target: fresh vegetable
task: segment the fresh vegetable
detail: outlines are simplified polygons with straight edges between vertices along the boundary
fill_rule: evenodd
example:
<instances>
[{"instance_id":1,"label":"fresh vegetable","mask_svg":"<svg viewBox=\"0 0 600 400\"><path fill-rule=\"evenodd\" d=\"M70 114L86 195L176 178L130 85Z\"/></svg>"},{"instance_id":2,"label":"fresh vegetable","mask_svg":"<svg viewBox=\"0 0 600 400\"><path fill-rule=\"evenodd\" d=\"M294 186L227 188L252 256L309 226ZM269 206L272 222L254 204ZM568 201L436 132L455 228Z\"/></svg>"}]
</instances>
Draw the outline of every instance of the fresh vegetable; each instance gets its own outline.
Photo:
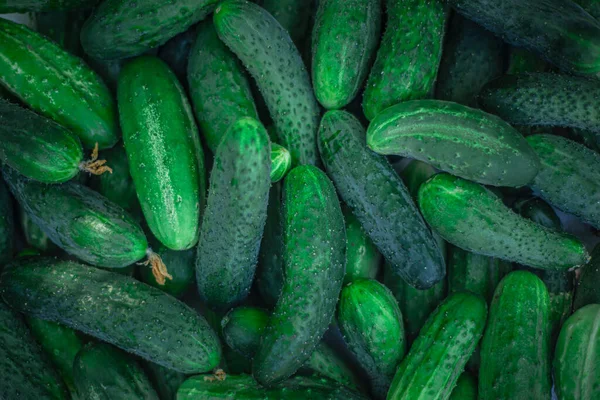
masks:
<instances>
[{"instance_id":1,"label":"fresh vegetable","mask_svg":"<svg viewBox=\"0 0 600 400\"><path fill-rule=\"evenodd\" d=\"M281 146L275 143L271 143L271 170L270 174L271 182L275 183L281 180L287 173L291 167L291 156L288 150Z\"/></svg>"},{"instance_id":2,"label":"fresh vegetable","mask_svg":"<svg viewBox=\"0 0 600 400\"><path fill-rule=\"evenodd\" d=\"M375 279L378 273L382 259L381 255L360 224L358 220L346 206L342 208L345 220L346 240L346 273L344 279L344 285L360 278Z\"/></svg>"},{"instance_id":3,"label":"fresh vegetable","mask_svg":"<svg viewBox=\"0 0 600 400\"><path fill-rule=\"evenodd\" d=\"M591 254L591 259L581 270L577 284L573 301L573 309L577 310L588 304L600 304L600 287L597 282L600 282L600 245L596 245Z\"/></svg>"}]
</instances>

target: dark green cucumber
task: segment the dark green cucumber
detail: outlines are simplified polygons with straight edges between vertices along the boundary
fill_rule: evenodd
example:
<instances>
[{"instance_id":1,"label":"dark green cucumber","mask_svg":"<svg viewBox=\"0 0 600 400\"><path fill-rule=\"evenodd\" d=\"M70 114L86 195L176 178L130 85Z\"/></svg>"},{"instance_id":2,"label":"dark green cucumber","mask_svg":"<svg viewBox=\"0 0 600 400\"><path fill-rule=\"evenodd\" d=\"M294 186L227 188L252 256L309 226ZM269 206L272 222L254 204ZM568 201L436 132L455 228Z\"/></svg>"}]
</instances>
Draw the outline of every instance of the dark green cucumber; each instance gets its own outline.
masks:
<instances>
[{"instance_id":1,"label":"dark green cucumber","mask_svg":"<svg viewBox=\"0 0 600 400\"><path fill-rule=\"evenodd\" d=\"M181 0L173 1L157 0L136 2L132 3L127 0L106 0L101 3L86 22L81 33L81 42L84 49L90 56L103 60L121 59L138 55L161 45L174 36L187 30L190 26L206 17L215 7L217 0Z\"/></svg>"},{"instance_id":2,"label":"dark green cucumber","mask_svg":"<svg viewBox=\"0 0 600 400\"><path fill-rule=\"evenodd\" d=\"M260 5L273 16L288 33L290 37L297 46L301 46L308 27L311 14L311 0L262 0Z\"/></svg>"},{"instance_id":3,"label":"dark green cucumber","mask_svg":"<svg viewBox=\"0 0 600 400\"><path fill-rule=\"evenodd\" d=\"M82 52L81 44L79 39L81 29L85 21L87 16L85 11L78 10L69 12L61 11L40 12L36 14L36 18L37 31L57 43L63 48L74 55L81 56Z\"/></svg>"},{"instance_id":4,"label":"dark green cucumber","mask_svg":"<svg viewBox=\"0 0 600 400\"><path fill-rule=\"evenodd\" d=\"M555 230L562 230L562 224L560 219L549 204L536 197L520 198L514 203L513 208L521 215L539 224Z\"/></svg>"},{"instance_id":5,"label":"dark green cucumber","mask_svg":"<svg viewBox=\"0 0 600 400\"><path fill-rule=\"evenodd\" d=\"M118 96L119 110L124 143L130 167L130 172L145 219L151 231L161 243L173 250L188 250L197 243L200 229L200 214L204 207L204 199L206 188L203 153L192 111L182 87L174 74L163 61L155 57L142 56L126 64L119 77Z\"/></svg>"},{"instance_id":6,"label":"dark green cucumber","mask_svg":"<svg viewBox=\"0 0 600 400\"><path fill-rule=\"evenodd\" d=\"M271 170L270 174L271 182L274 183L280 181L287 173L291 167L291 156L288 150L282 146L275 143L271 143Z\"/></svg>"},{"instance_id":7,"label":"dark green cucumber","mask_svg":"<svg viewBox=\"0 0 600 400\"><path fill-rule=\"evenodd\" d=\"M39 226L35 224L22 207L19 207L20 224L23 235L27 244L35 249L45 253L52 252L58 248L39 227Z\"/></svg>"},{"instance_id":8,"label":"dark green cucumber","mask_svg":"<svg viewBox=\"0 0 600 400\"><path fill-rule=\"evenodd\" d=\"M345 233L343 216L334 186L325 173L313 166L301 166L293 169L288 175L284 183L283 199L284 249L284 279L282 291L253 363L253 375L262 385L272 385L286 379L300 368L310 356L331 322L344 277L345 245Z\"/></svg>"},{"instance_id":9,"label":"dark green cucumber","mask_svg":"<svg viewBox=\"0 0 600 400\"><path fill-rule=\"evenodd\" d=\"M158 51L158 57L162 59L176 75L183 87L188 88L189 84L187 76L188 65L192 47L196 40L198 33L198 25L194 25L185 31L168 40Z\"/></svg>"},{"instance_id":10,"label":"dark green cucumber","mask_svg":"<svg viewBox=\"0 0 600 400\"><path fill-rule=\"evenodd\" d=\"M14 215L11 196L9 191L6 186L3 179L1 179L2 175L0 173L0 272L3 266L12 259L14 248L13 250L14 242Z\"/></svg>"},{"instance_id":11,"label":"dark green cucumber","mask_svg":"<svg viewBox=\"0 0 600 400\"><path fill-rule=\"evenodd\" d=\"M186 375L182 373L172 370L150 362L146 362L145 366L146 372L151 380L161 400L176 400L177 391L179 387L186 379Z\"/></svg>"},{"instance_id":12,"label":"dark green cucumber","mask_svg":"<svg viewBox=\"0 0 600 400\"><path fill-rule=\"evenodd\" d=\"M140 273L142 281L167 293L178 298L182 297L193 285L195 278L195 253L194 249L190 249L182 251L177 251L169 249L162 245L153 243L152 249L161 257L163 262L168 268L168 272L171 276L171 279L167 280L162 284L158 282L151 269L145 266L140 266Z\"/></svg>"},{"instance_id":13,"label":"dark green cucumber","mask_svg":"<svg viewBox=\"0 0 600 400\"><path fill-rule=\"evenodd\" d=\"M0 288L1 297L19 311L43 319L61 323L163 366L185 373L197 373L209 371L218 365L220 358L220 345L217 337L204 318L195 311L166 293L142 283L130 277L68 261L64 261L48 258L28 258L16 262L3 273Z\"/></svg>"},{"instance_id":14,"label":"dark green cucumber","mask_svg":"<svg viewBox=\"0 0 600 400\"><path fill-rule=\"evenodd\" d=\"M573 309L576 310L588 304L600 304L600 287L597 282L600 282L600 245L596 245L591 254L591 259L582 269L578 279L573 302Z\"/></svg>"},{"instance_id":15,"label":"dark green cucumber","mask_svg":"<svg viewBox=\"0 0 600 400\"><path fill-rule=\"evenodd\" d=\"M483 88L479 96L479 104L486 110L513 124L531 126L558 126L584 129L600 133L600 112L593 104L600 95L600 82L595 79L547 73L531 73L533 74L507 75L490 82Z\"/></svg>"},{"instance_id":16,"label":"dark green cucumber","mask_svg":"<svg viewBox=\"0 0 600 400\"><path fill-rule=\"evenodd\" d=\"M21 13L32 12L53 11L77 9L84 9L95 5L100 0L0 0L0 13Z\"/></svg>"},{"instance_id":17,"label":"dark green cucumber","mask_svg":"<svg viewBox=\"0 0 600 400\"><path fill-rule=\"evenodd\" d=\"M403 101L424 98L433 89L441 57L444 32L445 18L444 3L439 0L385 0L387 17L386 29L374 64L370 72L363 98L363 107L364 113L368 120L372 120L380 112L390 106Z\"/></svg>"},{"instance_id":18,"label":"dark green cucumber","mask_svg":"<svg viewBox=\"0 0 600 400\"><path fill-rule=\"evenodd\" d=\"M344 107L356 97L366 78L380 38L382 12L379 0L324 0L319 2L312 38L312 78L316 99L327 109L338 109Z\"/></svg>"},{"instance_id":19,"label":"dark green cucumber","mask_svg":"<svg viewBox=\"0 0 600 400\"><path fill-rule=\"evenodd\" d=\"M276 127L278 142L290 151L293 165L304 164L319 164L316 137L319 114L319 108L313 92L309 76L299 53L285 29L263 8L243 0L229 0L221 3L215 11L214 18L216 30L221 39L240 59L255 79L268 107Z\"/></svg>"},{"instance_id":20,"label":"dark green cucumber","mask_svg":"<svg viewBox=\"0 0 600 400\"><path fill-rule=\"evenodd\" d=\"M460 375L483 333L487 314L487 306L483 299L470 293L463 292L450 295L429 317L407 355L399 366L387 396L387 400L396 400L443 399L449 397Z\"/></svg>"},{"instance_id":21,"label":"dark green cucumber","mask_svg":"<svg viewBox=\"0 0 600 400\"><path fill-rule=\"evenodd\" d=\"M450 0L449 4L458 12L499 36L507 43L530 50L566 72L570 73L593 76L600 72L600 23L588 14L580 7L570 0L531 0L524 2L517 0L507 0L500 2L492 0Z\"/></svg>"},{"instance_id":22,"label":"dark green cucumber","mask_svg":"<svg viewBox=\"0 0 600 400\"><path fill-rule=\"evenodd\" d=\"M369 126L367 132L367 144L369 148L380 154L388 155L392 154L416 159L430 163L435 167L467 179L489 185L519 187L531 182L539 169L539 160L522 135L508 124L497 117L479 110L455 103L438 100L418 100L396 104L379 113Z\"/></svg>"},{"instance_id":23,"label":"dark green cucumber","mask_svg":"<svg viewBox=\"0 0 600 400\"><path fill-rule=\"evenodd\" d=\"M337 313L337 319L346 344L356 357L359 363L366 371L371 383L371 390L376 398L384 398L388 390L397 367L404 356L406 350L405 335L401 312L391 291L380 283L374 280L366 279L358 279L344 287L341 293Z\"/></svg>"},{"instance_id":24,"label":"dark green cucumber","mask_svg":"<svg viewBox=\"0 0 600 400\"><path fill-rule=\"evenodd\" d=\"M0 371L3 381L0 387L0 399L45 399L64 400L69 399L66 388L50 362L34 338L19 314L10 309L7 305L0 301Z\"/></svg>"},{"instance_id":25,"label":"dark green cucumber","mask_svg":"<svg viewBox=\"0 0 600 400\"><path fill-rule=\"evenodd\" d=\"M360 278L375 279L378 273L382 259L381 255L362 227L358 220L346 206L342 208L344 214L346 234L346 273L344 279L344 285Z\"/></svg>"},{"instance_id":26,"label":"dark green cucumber","mask_svg":"<svg viewBox=\"0 0 600 400\"><path fill-rule=\"evenodd\" d=\"M5 87L33 110L42 114L69 129L79 137L86 148L93 148L97 142L101 149L112 147L118 140L117 112L115 103L111 94L98 75L91 70L81 59L70 54L42 35L32 31L26 27L4 19L0 19L0 85Z\"/></svg>"},{"instance_id":27,"label":"dark green cucumber","mask_svg":"<svg viewBox=\"0 0 600 400\"><path fill-rule=\"evenodd\" d=\"M502 74L503 60L503 42L482 27L458 14L454 14L451 21L441 60L435 89L437 99L451 101L466 105L472 105L482 87L492 79Z\"/></svg>"},{"instance_id":28,"label":"dark green cucumber","mask_svg":"<svg viewBox=\"0 0 600 400\"><path fill-rule=\"evenodd\" d=\"M359 121L346 111L329 111L323 117L319 131L319 147L323 161L341 197L350 208L381 253L392 265L399 275L411 285L423 289L429 288L444 277L445 271L442 255L438 245L414 204L407 189L385 158L374 153L366 147L364 129Z\"/></svg>"},{"instance_id":29,"label":"dark green cucumber","mask_svg":"<svg viewBox=\"0 0 600 400\"><path fill-rule=\"evenodd\" d=\"M211 307L225 310L245 299L249 292L254 277L260 244L267 215L268 196L270 187L270 145L268 135L262 124L253 118L246 117L238 120L228 130L216 151L214 164L210 178L210 190L202 224L196 259L196 277L200 296Z\"/></svg>"},{"instance_id":30,"label":"dark green cucumber","mask_svg":"<svg viewBox=\"0 0 600 400\"><path fill-rule=\"evenodd\" d=\"M194 44L190 52L187 74L190 90L190 94L193 101L195 113L201 131L209 148L214 153L222 138L232 124L242 117L250 117L258 119L258 115L247 77L240 62L236 57L219 38L212 21L208 20L200 23Z\"/></svg>"},{"instance_id":31,"label":"dark green cucumber","mask_svg":"<svg viewBox=\"0 0 600 400\"><path fill-rule=\"evenodd\" d=\"M73 368L73 374L78 396L84 399L113 400L159 400L158 396L153 388L151 383L138 363L129 355L106 343L89 343L81 349L74 361Z\"/></svg>"},{"instance_id":32,"label":"dark green cucumber","mask_svg":"<svg viewBox=\"0 0 600 400\"><path fill-rule=\"evenodd\" d=\"M509 59L506 73L512 75L544 72L549 68L545 61L535 54L523 48L511 46L509 52Z\"/></svg>"},{"instance_id":33,"label":"dark green cucumber","mask_svg":"<svg viewBox=\"0 0 600 400\"><path fill-rule=\"evenodd\" d=\"M463 372L460 376L448 400L477 400L478 389L477 384L477 380L472 375L467 372Z\"/></svg>"},{"instance_id":34,"label":"dark green cucumber","mask_svg":"<svg viewBox=\"0 0 600 400\"><path fill-rule=\"evenodd\" d=\"M503 204L502 200L482 185L443 173L435 176L421 186L419 193L419 203L422 214L431 227L446 240L458 247L476 253L519 263L536 268L545 269L564 270L585 264L589 260L589 256L583 244L573 236L555 231L519 216Z\"/></svg>"},{"instance_id":35,"label":"dark green cucumber","mask_svg":"<svg viewBox=\"0 0 600 400\"><path fill-rule=\"evenodd\" d=\"M481 366L479 374L479 400L524 399L550 399L551 384L550 375L550 336L549 313L550 309L548 292L543 282L535 275L526 271L515 271L506 276L496 288L490 309L489 319L481 347Z\"/></svg>"}]
</instances>

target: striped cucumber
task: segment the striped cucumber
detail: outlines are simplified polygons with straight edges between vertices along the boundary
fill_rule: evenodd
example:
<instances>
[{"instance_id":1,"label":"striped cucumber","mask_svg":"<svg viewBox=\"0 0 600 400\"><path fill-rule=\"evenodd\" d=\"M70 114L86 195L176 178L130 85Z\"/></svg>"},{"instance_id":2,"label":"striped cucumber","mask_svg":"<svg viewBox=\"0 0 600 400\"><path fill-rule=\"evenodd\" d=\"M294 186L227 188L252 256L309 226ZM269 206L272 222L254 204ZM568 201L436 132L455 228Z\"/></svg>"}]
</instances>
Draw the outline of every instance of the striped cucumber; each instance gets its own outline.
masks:
<instances>
[{"instance_id":1,"label":"striped cucumber","mask_svg":"<svg viewBox=\"0 0 600 400\"><path fill-rule=\"evenodd\" d=\"M342 210L345 218L346 240L346 273L344 279L344 285L360 278L375 279L379 271L382 260L382 256L364 230L358 220L347 207L343 207Z\"/></svg>"},{"instance_id":2,"label":"striped cucumber","mask_svg":"<svg viewBox=\"0 0 600 400\"><path fill-rule=\"evenodd\" d=\"M275 183L281 180L289 171L291 167L291 156L288 150L282 146L275 143L271 143L271 151L270 155L271 159L271 170L270 174L271 182Z\"/></svg>"},{"instance_id":3,"label":"striped cucumber","mask_svg":"<svg viewBox=\"0 0 600 400\"><path fill-rule=\"evenodd\" d=\"M3 179L1 179L2 175L0 173L0 272L2 267L12 259L15 233L14 232L14 215L11 196L9 191L6 186Z\"/></svg>"},{"instance_id":4,"label":"striped cucumber","mask_svg":"<svg viewBox=\"0 0 600 400\"><path fill-rule=\"evenodd\" d=\"M145 362L145 368L146 372L151 380L161 400L176 400L177 391L179 387L186 379L186 375L180 372L175 371L150 362Z\"/></svg>"},{"instance_id":5,"label":"striped cucumber","mask_svg":"<svg viewBox=\"0 0 600 400\"><path fill-rule=\"evenodd\" d=\"M214 18L215 26L220 39L237 55L256 81L275 123L278 142L290 151L293 165L304 164L319 164L316 140L316 133L318 125L319 109L311 85L310 79L300 55L285 29L263 8L244 0L228 0L221 3L215 11Z\"/></svg>"},{"instance_id":6,"label":"striped cucumber","mask_svg":"<svg viewBox=\"0 0 600 400\"><path fill-rule=\"evenodd\" d=\"M140 272L141 280L151 286L158 288L167 293L177 298L181 298L193 285L195 280L195 249L190 249L182 251L177 251L169 249L165 246L158 243L152 243L152 247L156 253L160 256L164 264L168 267L168 271L171 277L162 284L159 281L150 268L141 265Z\"/></svg>"},{"instance_id":7,"label":"striped cucumber","mask_svg":"<svg viewBox=\"0 0 600 400\"><path fill-rule=\"evenodd\" d=\"M600 304L600 287L597 282L600 282L600 245L596 245L591 254L591 259L582 269L577 284L573 301L573 309L577 310L588 304Z\"/></svg>"},{"instance_id":8,"label":"striped cucumber","mask_svg":"<svg viewBox=\"0 0 600 400\"><path fill-rule=\"evenodd\" d=\"M367 146L377 153L386 155L393 154L416 159L430 163L435 167L467 179L488 185L519 187L531 182L539 170L539 159L520 133L499 118L485 112L455 103L437 100L417 100L397 104L379 113L369 126L367 133Z\"/></svg>"},{"instance_id":9,"label":"striped cucumber","mask_svg":"<svg viewBox=\"0 0 600 400\"><path fill-rule=\"evenodd\" d=\"M472 375L465 371L460 376L448 400L477 400L478 387L477 386L477 380Z\"/></svg>"},{"instance_id":10,"label":"striped cucumber","mask_svg":"<svg viewBox=\"0 0 600 400\"><path fill-rule=\"evenodd\" d=\"M438 245L414 204L407 189L385 158L374 153L366 147L364 129L359 121L346 111L329 111L323 117L319 131L319 146L323 161L341 197L350 208L381 253L392 265L399 275L411 285L421 289L428 289L444 277L445 271L442 255Z\"/></svg>"},{"instance_id":11,"label":"striped cucumber","mask_svg":"<svg viewBox=\"0 0 600 400\"><path fill-rule=\"evenodd\" d=\"M92 6L99 1L97 0L0 0L0 13L20 13L31 12L52 11L76 9L84 9Z\"/></svg>"},{"instance_id":12,"label":"striped cucumber","mask_svg":"<svg viewBox=\"0 0 600 400\"><path fill-rule=\"evenodd\" d=\"M301 46L308 27L311 14L311 0L263 0L258 3L276 19L279 23L288 33L290 37L297 46Z\"/></svg>"}]
</instances>

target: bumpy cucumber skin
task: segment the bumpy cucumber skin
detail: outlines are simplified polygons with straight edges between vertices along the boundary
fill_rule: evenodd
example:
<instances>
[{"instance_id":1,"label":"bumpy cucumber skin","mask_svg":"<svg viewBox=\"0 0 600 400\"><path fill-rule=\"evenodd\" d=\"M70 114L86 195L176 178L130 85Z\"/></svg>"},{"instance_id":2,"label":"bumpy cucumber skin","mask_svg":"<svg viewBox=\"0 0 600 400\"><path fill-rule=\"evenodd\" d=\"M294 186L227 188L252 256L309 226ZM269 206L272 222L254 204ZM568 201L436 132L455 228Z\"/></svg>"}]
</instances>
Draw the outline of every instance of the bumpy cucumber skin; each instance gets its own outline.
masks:
<instances>
[{"instance_id":1,"label":"bumpy cucumber skin","mask_svg":"<svg viewBox=\"0 0 600 400\"><path fill-rule=\"evenodd\" d=\"M247 77L240 62L237 58L218 37L214 24L210 19L199 24L197 36L191 50L187 70L187 76L190 88L190 92L199 126L209 148L214 153L227 130L234 122L243 117L250 117L258 119L258 115Z\"/></svg>"},{"instance_id":2,"label":"bumpy cucumber skin","mask_svg":"<svg viewBox=\"0 0 600 400\"><path fill-rule=\"evenodd\" d=\"M169 249L162 245L157 246L153 245L152 248L161 258L163 262L167 267L172 279L166 279L163 285L158 283L151 269L144 265L140 266L139 271L143 282L149 285L157 288L177 298L181 298L193 285L195 278L195 253L194 249L190 249L182 251L177 251Z\"/></svg>"},{"instance_id":3,"label":"bumpy cucumber skin","mask_svg":"<svg viewBox=\"0 0 600 400\"><path fill-rule=\"evenodd\" d=\"M17 13L36 12L65 10L76 9L80 8L81 9L93 6L99 0L0 0L0 13Z\"/></svg>"},{"instance_id":4,"label":"bumpy cucumber skin","mask_svg":"<svg viewBox=\"0 0 600 400\"><path fill-rule=\"evenodd\" d=\"M559 126L585 129L600 133L600 112L593 104L600 95L600 81L586 78L548 73L532 73L534 74L505 75L488 83L483 88L479 96L479 103L483 109L497 115L511 124L526 125Z\"/></svg>"},{"instance_id":5,"label":"bumpy cucumber skin","mask_svg":"<svg viewBox=\"0 0 600 400\"><path fill-rule=\"evenodd\" d=\"M483 333L487 315L487 307L485 302L481 297L464 292L450 295L429 317L407 355L399 366L387 396L387 400L395 400L404 399L408 400L443 399L449 397L460 375Z\"/></svg>"},{"instance_id":6,"label":"bumpy cucumber skin","mask_svg":"<svg viewBox=\"0 0 600 400\"><path fill-rule=\"evenodd\" d=\"M316 134L319 121L319 108L313 92L309 76L300 54L285 30L267 11L256 5L243 0L229 0L220 4L214 15L215 27L220 38L240 59L255 79L268 107L275 124L278 142L291 152L293 166L300 164L319 164L319 160L316 141Z\"/></svg>"},{"instance_id":7,"label":"bumpy cucumber skin","mask_svg":"<svg viewBox=\"0 0 600 400\"><path fill-rule=\"evenodd\" d=\"M382 257L376 247L363 229L359 221L351 212L348 208L343 207L343 211L345 220L346 236L346 273L344 279L344 285L361 278L371 279L375 279L380 268Z\"/></svg>"},{"instance_id":8,"label":"bumpy cucumber skin","mask_svg":"<svg viewBox=\"0 0 600 400\"><path fill-rule=\"evenodd\" d=\"M161 45L174 36L187 30L190 26L206 17L215 7L217 0L180 0L175 2L162 0L152 1L134 2L135 6L128 0L106 0L101 3L86 22L81 33L81 42L84 49L92 57L103 60L121 59L138 55L146 51Z\"/></svg>"},{"instance_id":9,"label":"bumpy cucumber skin","mask_svg":"<svg viewBox=\"0 0 600 400\"><path fill-rule=\"evenodd\" d=\"M145 235L137 223L123 209L87 187L74 183L67 183L59 185L47 185L30 180L19 175L6 166L3 170L4 176L12 192L34 223L58 246L69 253L90 264L110 268L119 268L127 266L145 257L148 245Z\"/></svg>"},{"instance_id":10,"label":"bumpy cucumber skin","mask_svg":"<svg viewBox=\"0 0 600 400\"><path fill-rule=\"evenodd\" d=\"M568 139L553 135L539 134L530 136L526 139L538 155L541 161L542 167L530 186L534 191L539 192L540 197L562 210L575 215L596 228L600 228L600 155L584 146Z\"/></svg>"},{"instance_id":11,"label":"bumpy cucumber skin","mask_svg":"<svg viewBox=\"0 0 600 400\"><path fill-rule=\"evenodd\" d=\"M597 282L600 282L600 245L597 245L591 253L591 261L583 267L577 283L577 285L573 302L573 309L577 310L588 304L600 304L600 287Z\"/></svg>"},{"instance_id":12,"label":"bumpy cucumber skin","mask_svg":"<svg viewBox=\"0 0 600 400\"><path fill-rule=\"evenodd\" d=\"M371 382L371 390L377 398L384 398L399 363L404 356L406 349L405 335L401 311L391 291L375 280L359 279L342 288L337 313L337 319L346 344L356 357L360 365L366 370Z\"/></svg>"},{"instance_id":13,"label":"bumpy cucumber skin","mask_svg":"<svg viewBox=\"0 0 600 400\"><path fill-rule=\"evenodd\" d=\"M184 88L189 89L189 84L187 78L187 72L191 50L196 40L198 33L198 25L194 25L184 32L181 33L168 40L158 51L158 57L162 59L176 75Z\"/></svg>"},{"instance_id":14,"label":"bumpy cucumber skin","mask_svg":"<svg viewBox=\"0 0 600 400\"><path fill-rule=\"evenodd\" d=\"M477 384L477 380L472 375L467 372L463 372L458 379L455 387L450 395L449 400L477 400L477 395L478 391Z\"/></svg>"},{"instance_id":15,"label":"bumpy cucumber skin","mask_svg":"<svg viewBox=\"0 0 600 400\"><path fill-rule=\"evenodd\" d=\"M10 198L10 193L2 178L2 174L0 174L0 272L2 269L3 265L11 260L13 255L14 237L14 215L11 196Z\"/></svg>"},{"instance_id":16,"label":"bumpy cucumber skin","mask_svg":"<svg viewBox=\"0 0 600 400\"><path fill-rule=\"evenodd\" d=\"M369 126L367 132L367 146L377 153L386 155L393 154L412 158L427 162L438 168L464 178L488 185L519 187L530 183L538 172L540 166L538 158L521 134L500 118L482 111L455 103L438 100L415 100L394 105L379 113Z\"/></svg>"},{"instance_id":17,"label":"bumpy cucumber skin","mask_svg":"<svg viewBox=\"0 0 600 400\"><path fill-rule=\"evenodd\" d=\"M161 400L176 400L177 391L179 387L186 379L186 375L182 373L172 370L150 362L145 362L145 369Z\"/></svg>"},{"instance_id":18,"label":"bumpy cucumber skin","mask_svg":"<svg viewBox=\"0 0 600 400\"><path fill-rule=\"evenodd\" d=\"M260 5L271 14L288 33L293 41L299 48L302 43L308 27L311 14L311 2L306 0L263 0Z\"/></svg>"},{"instance_id":19,"label":"bumpy cucumber skin","mask_svg":"<svg viewBox=\"0 0 600 400\"><path fill-rule=\"evenodd\" d=\"M260 244L267 216L268 197L270 186L270 142L265 128L257 120L247 117L237 121L231 126L217 149L214 164L210 178L210 190L202 224L196 259L196 277L199 295L210 307L226 310L247 297L254 277Z\"/></svg>"},{"instance_id":20,"label":"bumpy cucumber skin","mask_svg":"<svg viewBox=\"0 0 600 400\"><path fill-rule=\"evenodd\" d=\"M275 143L271 143L271 170L270 175L272 184L282 180L291 167L291 156L288 150L281 146Z\"/></svg>"},{"instance_id":21,"label":"bumpy cucumber skin","mask_svg":"<svg viewBox=\"0 0 600 400\"><path fill-rule=\"evenodd\" d=\"M444 4L438 0L386 0L387 23L385 32L374 64L368 77L363 99L363 111L368 120L372 120L381 111L394 104L408 100L426 97L433 87L441 57L444 32L445 18Z\"/></svg>"},{"instance_id":22,"label":"bumpy cucumber skin","mask_svg":"<svg viewBox=\"0 0 600 400\"><path fill-rule=\"evenodd\" d=\"M589 259L589 255L581 242L571 235L554 231L519 216L504 205L501 199L481 185L442 172L435 176L421 186L419 193L419 203L422 214L431 227L446 240L458 247L476 253L519 263L536 268L543 269L564 270L585 264Z\"/></svg>"},{"instance_id":23,"label":"bumpy cucumber skin","mask_svg":"<svg viewBox=\"0 0 600 400\"><path fill-rule=\"evenodd\" d=\"M112 147L118 140L117 114L116 105L110 92L99 76L90 69L81 59L70 54L50 40L26 27L4 19L0 19L0 72L0 83L32 109L66 127L79 137L86 148L93 148L97 142L101 149Z\"/></svg>"},{"instance_id":24,"label":"bumpy cucumber skin","mask_svg":"<svg viewBox=\"0 0 600 400\"><path fill-rule=\"evenodd\" d=\"M445 272L443 258L439 247L415 206L408 191L386 159L370 151L364 143L365 137L364 128L354 116L344 111L328 111L323 117L319 131L319 146L323 162L341 197L361 223L363 227L381 253L393 266L400 276L411 285L423 289L429 288L444 277Z\"/></svg>"},{"instance_id":25,"label":"bumpy cucumber skin","mask_svg":"<svg viewBox=\"0 0 600 400\"><path fill-rule=\"evenodd\" d=\"M373 56L379 42L381 27L381 5L379 0L353 0L349 1L333 0L324 0L319 3L312 35L312 78L315 95L320 104L327 109L339 109L345 106L355 98L364 82Z\"/></svg>"},{"instance_id":26,"label":"bumpy cucumber skin","mask_svg":"<svg viewBox=\"0 0 600 400\"><path fill-rule=\"evenodd\" d=\"M173 250L188 250L197 243L200 230L200 214L203 209L206 186L203 152L193 114L183 89L174 74L163 61L155 57L142 56L125 65L119 77L118 100L123 139L131 174L143 213L150 229L161 243Z\"/></svg>"},{"instance_id":27,"label":"bumpy cucumber skin","mask_svg":"<svg viewBox=\"0 0 600 400\"><path fill-rule=\"evenodd\" d=\"M68 261L62 261L50 258L28 258L16 262L3 273L0 288L0 294L9 305L26 314L43 319L61 323L161 365L185 373L199 373L209 371L218 365L221 353L218 338L206 321L195 311L166 293L142 283L130 277ZM133 305L136 314L130 313ZM178 318L167 318L167 314Z\"/></svg>"},{"instance_id":28,"label":"bumpy cucumber skin","mask_svg":"<svg viewBox=\"0 0 600 400\"><path fill-rule=\"evenodd\" d=\"M0 398L5 399L45 399L64 400L69 399L66 389L60 378L36 341L20 316L4 303L0 301L0 372L4 380L0 388Z\"/></svg>"},{"instance_id":29,"label":"bumpy cucumber skin","mask_svg":"<svg viewBox=\"0 0 600 400\"><path fill-rule=\"evenodd\" d=\"M435 87L437 99L451 101L466 105L472 105L482 87L492 79L502 74L503 54L503 42L488 31L471 21L458 14L454 14L451 21L447 39L444 48Z\"/></svg>"},{"instance_id":30,"label":"bumpy cucumber skin","mask_svg":"<svg viewBox=\"0 0 600 400\"><path fill-rule=\"evenodd\" d=\"M284 182L283 200L284 248L284 284L273 314L263 336L260 347L253 363L253 375L262 385L271 385L282 381L294 373L310 356L332 320L345 272L345 232L343 216L334 186L325 173L313 166L298 166L291 171Z\"/></svg>"}]
</instances>

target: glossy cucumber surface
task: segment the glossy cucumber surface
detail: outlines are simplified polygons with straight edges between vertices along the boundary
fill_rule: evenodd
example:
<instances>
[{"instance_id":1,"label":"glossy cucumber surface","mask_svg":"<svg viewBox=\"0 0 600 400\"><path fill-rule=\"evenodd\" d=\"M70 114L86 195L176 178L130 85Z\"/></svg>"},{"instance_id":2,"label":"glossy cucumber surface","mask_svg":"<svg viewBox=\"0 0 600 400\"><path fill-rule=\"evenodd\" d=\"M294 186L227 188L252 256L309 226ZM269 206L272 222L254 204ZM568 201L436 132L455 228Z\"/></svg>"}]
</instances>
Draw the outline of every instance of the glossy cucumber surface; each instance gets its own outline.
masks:
<instances>
[{"instance_id":1,"label":"glossy cucumber surface","mask_svg":"<svg viewBox=\"0 0 600 400\"><path fill-rule=\"evenodd\" d=\"M291 156L288 150L282 146L275 143L271 143L271 170L270 174L271 182L274 183L280 181L289 171L291 167Z\"/></svg>"}]
</instances>

